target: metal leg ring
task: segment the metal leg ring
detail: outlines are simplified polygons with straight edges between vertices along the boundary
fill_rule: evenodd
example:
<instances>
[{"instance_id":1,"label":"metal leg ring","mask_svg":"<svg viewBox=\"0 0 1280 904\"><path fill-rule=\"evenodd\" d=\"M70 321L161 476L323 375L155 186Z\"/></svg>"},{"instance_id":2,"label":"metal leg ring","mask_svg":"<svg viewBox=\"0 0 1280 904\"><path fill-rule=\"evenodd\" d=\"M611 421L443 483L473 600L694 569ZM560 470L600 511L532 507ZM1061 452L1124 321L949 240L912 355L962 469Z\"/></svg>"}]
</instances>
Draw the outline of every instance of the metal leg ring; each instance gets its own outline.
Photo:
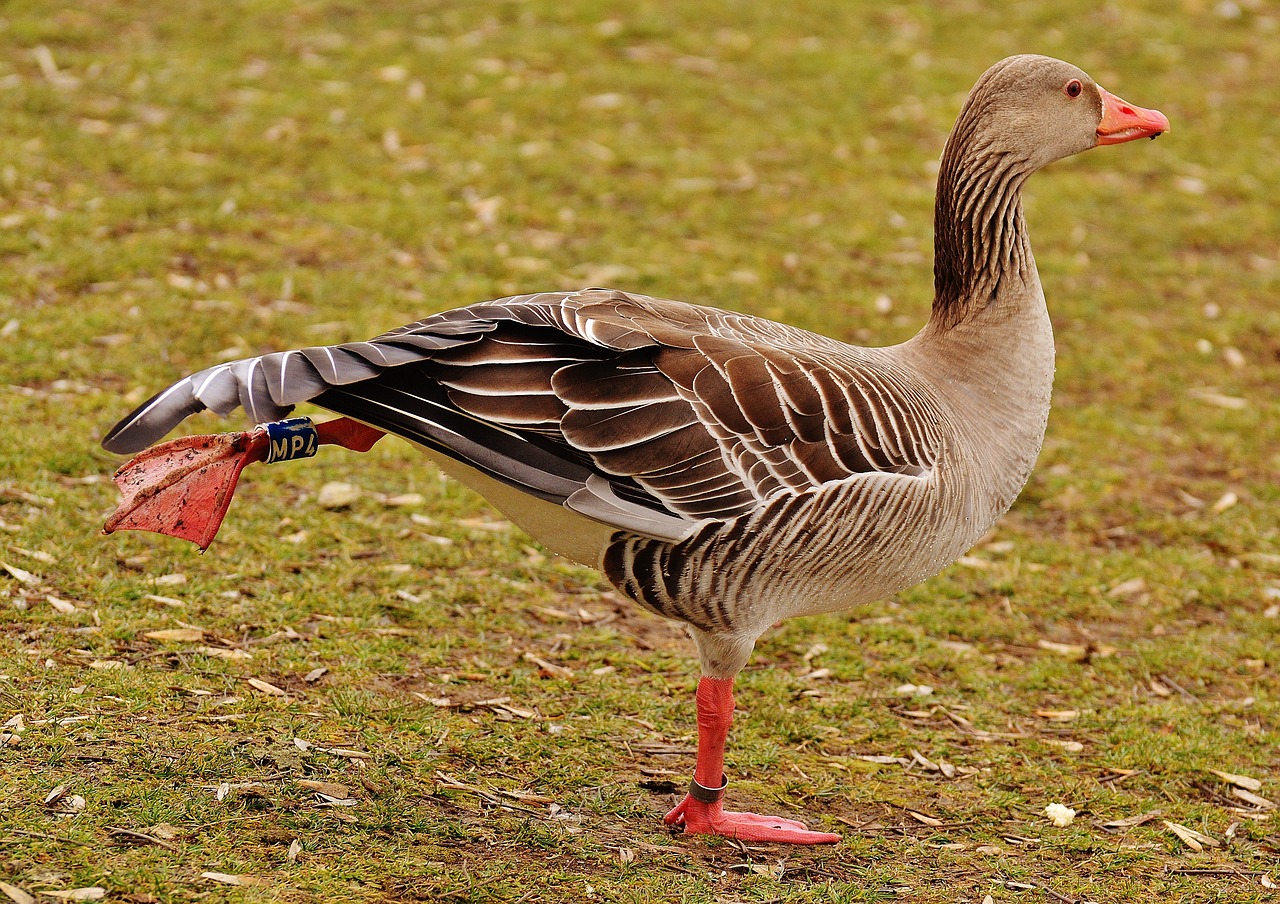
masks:
<instances>
[{"instance_id":1,"label":"metal leg ring","mask_svg":"<svg viewBox=\"0 0 1280 904\"><path fill-rule=\"evenodd\" d=\"M727 776L722 775L722 782L719 788L709 788L699 783L695 778L691 780L688 793L690 797L697 801L709 804L714 803L722 799L728 784Z\"/></svg>"}]
</instances>

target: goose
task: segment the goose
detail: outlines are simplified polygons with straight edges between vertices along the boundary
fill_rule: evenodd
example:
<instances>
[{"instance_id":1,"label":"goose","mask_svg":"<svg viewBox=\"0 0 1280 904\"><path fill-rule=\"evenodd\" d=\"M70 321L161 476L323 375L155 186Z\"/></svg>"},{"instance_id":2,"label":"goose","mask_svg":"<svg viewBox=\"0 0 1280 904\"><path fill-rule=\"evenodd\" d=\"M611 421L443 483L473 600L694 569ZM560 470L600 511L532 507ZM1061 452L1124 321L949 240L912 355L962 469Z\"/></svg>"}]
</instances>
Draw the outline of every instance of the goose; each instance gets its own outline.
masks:
<instances>
[{"instance_id":1,"label":"goose","mask_svg":"<svg viewBox=\"0 0 1280 904\"><path fill-rule=\"evenodd\" d=\"M620 592L650 611L687 624L702 665L696 691L697 761L687 795L664 819L685 831L757 842L832 843L841 836L809 829L798 820L725 810L725 746L734 711L733 682L765 630L785 618L845 609L886 597L934 575L969 549L1006 511L1028 479L1045 434L1054 368L1053 335L1019 197L1027 176L1053 161L1093 148L1166 133L1168 118L1110 95L1075 65L1043 56L1018 54L996 64L978 78L946 143L937 180L933 306L919 334L893 347L864 348L749 315L602 288L520 295L438 313L365 342L283 351L211 367L172 384L119 422L102 441L112 453L135 453L158 441L185 417L207 408L225 416L239 405L259 427L252 432L174 440L144 452L118 472L125 502L106 527L158 530L209 545L245 463L313 453L324 442L364 451L386 433L407 439L452 476L474 488L550 551L599 569ZM319 425L285 417L304 401L342 416Z\"/></svg>"}]
</instances>

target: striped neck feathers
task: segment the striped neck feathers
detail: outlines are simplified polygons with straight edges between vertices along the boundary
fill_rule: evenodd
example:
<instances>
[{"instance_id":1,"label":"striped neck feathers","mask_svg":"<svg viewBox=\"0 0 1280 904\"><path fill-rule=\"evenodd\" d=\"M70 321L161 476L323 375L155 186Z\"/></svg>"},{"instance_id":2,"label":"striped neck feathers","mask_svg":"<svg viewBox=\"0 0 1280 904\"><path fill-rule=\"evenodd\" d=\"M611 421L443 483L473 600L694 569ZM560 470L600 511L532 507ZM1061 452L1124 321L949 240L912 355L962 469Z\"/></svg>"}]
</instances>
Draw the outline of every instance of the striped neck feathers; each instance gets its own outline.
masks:
<instances>
[{"instance_id":1,"label":"striped neck feathers","mask_svg":"<svg viewBox=\"0 0 1280 904\"><path fill-rule=\"evenodd\" d=\"M935 296L931 320L946 331L990 308L1005 293L1019 290L1033 282L1034 265L1019 192L1033 168L1028 156L998 145L984 128L982 103L971 97L949 138L941 161L935 205Z\"/></svg>"}]
</instances>

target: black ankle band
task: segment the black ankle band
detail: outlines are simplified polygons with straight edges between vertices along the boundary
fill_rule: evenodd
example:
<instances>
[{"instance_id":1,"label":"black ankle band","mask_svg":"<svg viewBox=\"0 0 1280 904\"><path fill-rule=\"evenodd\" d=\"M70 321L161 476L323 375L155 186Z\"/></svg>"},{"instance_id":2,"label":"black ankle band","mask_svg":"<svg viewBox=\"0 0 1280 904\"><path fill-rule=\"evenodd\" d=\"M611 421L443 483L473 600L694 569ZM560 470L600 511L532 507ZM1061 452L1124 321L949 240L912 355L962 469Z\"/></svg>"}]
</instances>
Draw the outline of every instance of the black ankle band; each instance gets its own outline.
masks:
<instances>
[{"instance_id":1,"label":"black ankle band","mask_svg":"<svg viewBox=\"0 0 1280 904\"><path fill-rule=\"evenodd\" d=\"M689 796L698 801L709 804L714 803L722 799L728 784L727 776L722 775L722 785L718 788L709 788L700 784L695 777L691 782L689 788Z\"/></svg>"}]
</instances>

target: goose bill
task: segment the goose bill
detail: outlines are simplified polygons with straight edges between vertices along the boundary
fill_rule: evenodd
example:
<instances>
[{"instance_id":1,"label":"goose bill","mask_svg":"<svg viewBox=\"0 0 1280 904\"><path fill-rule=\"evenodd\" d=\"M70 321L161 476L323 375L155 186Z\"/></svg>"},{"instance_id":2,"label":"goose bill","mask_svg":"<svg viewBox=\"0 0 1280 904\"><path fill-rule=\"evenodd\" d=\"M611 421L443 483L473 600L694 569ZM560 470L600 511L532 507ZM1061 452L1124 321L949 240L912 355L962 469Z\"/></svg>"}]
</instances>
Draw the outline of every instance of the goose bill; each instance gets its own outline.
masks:
<instances>
[{"instance_id":1,"label":"goose bill","mask_svg":"<svg viewBox=\"0 0 1280 904\"><path fill-rule=\"evenodd\" d=\"M1102 118L1097 128L1098 145L1116 144L1147 137L1154 138L1170 130L1169 119L1159 111L1137 107L1100 88L1103 110Z\"/></svg>"}]
</instances>

